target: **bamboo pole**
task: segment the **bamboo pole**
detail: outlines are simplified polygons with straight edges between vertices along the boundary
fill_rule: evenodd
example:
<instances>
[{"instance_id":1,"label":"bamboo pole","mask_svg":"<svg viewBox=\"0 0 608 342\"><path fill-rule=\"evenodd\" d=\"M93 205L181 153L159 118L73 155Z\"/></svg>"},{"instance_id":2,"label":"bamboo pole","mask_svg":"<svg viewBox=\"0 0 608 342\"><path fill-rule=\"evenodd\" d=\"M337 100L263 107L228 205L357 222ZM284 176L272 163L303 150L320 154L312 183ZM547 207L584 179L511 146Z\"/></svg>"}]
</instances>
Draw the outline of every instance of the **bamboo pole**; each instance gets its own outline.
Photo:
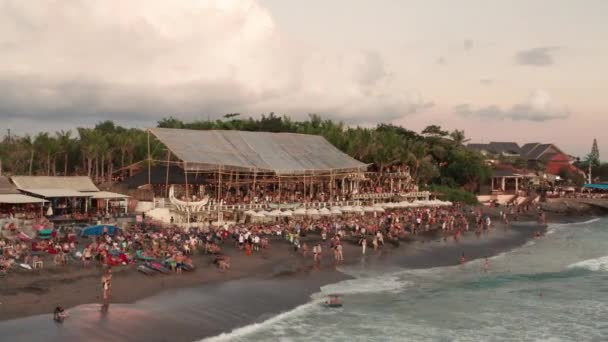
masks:
<instances>
[{"instance_id":1,"label":"bamboo pole","mask_svg":"<svg viewBox=\"0 0 608 342\"><path fill-rule=\"evenodd\" d=\"M282 176L278 175L278 195L279 193L278 202L278 208L280 211L281 207L281 177Z\"/></svg>"},{"instance_id":2,"label":"bamboo pole","mask_svg":"<svg viewBox=\"0 0 608 342\"><path fill-rule=\"evenodd\" d=\"M169 180L169 171L170 163L169 165L170 157L171 153L169 149L167 149L167 160L166 179L166 185L165 183L166 189L166 196L168 199L169 195L169 190L168 186Z\"/></svg>"},{"instance_id":3,"label":"bamboo pole","mask_svg":"<svg viewBox=\"0 0 608 342\"><path fill-rule=\"evenodd\" d=\"M148 185L152 184L151 183L151 160L150 141L150 132L151 131L147 130L147 145L148 163Z\"/></svg>"},{"instance_id":4,"label":"bamboo pole","mask_svg":"<svg viewBox=\"0 0 608 342\"><path fill-rule=\"evenodd\" d=\"M254 168L253 185L253 186L251 198L252 204L254 200L254 198L256 195L256 187L257 173L255 169Z\"/></svg>"}]
</instances>

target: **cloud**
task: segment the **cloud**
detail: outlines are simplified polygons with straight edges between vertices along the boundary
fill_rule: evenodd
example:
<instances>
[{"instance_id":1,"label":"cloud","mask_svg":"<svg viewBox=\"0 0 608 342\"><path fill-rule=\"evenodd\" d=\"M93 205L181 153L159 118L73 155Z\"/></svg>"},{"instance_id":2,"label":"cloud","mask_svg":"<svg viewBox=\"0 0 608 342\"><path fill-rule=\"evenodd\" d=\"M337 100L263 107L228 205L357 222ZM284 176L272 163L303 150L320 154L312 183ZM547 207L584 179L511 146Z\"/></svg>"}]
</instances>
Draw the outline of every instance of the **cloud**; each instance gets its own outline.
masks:
<instances>
[{"instance_id":1,"label":"cloud","mask_svg":"<svg viewBox=\"0 0 608 342\"><path fill-rule=\"evenodd\" d=\"M376 121L393 119L428 108L430 101L420 100L416 90L406 91L412 85L394 75L382 55L374 51L330 51L294 42L277 27L269 11L256 0L130 0L107 0L95 2L80 0L58 2L49 0L35 2L0 0L0 101L0 119L57 120L72 124L84 124L101 119L154 121L171 114L187 119L205 118L230 112L237 112L254 115L269 111L303 116L312 112L329 114L346 121L358 121L372 117Z\"/></svg>"},{"instance_id":2,"label":"cloud","mask_svg":"<svg viewBox=\"0 0 608 342\"><path fill-rule=\"evenodd\" d=\"M476 109L468 104L462 104L454 107L454 112L461 116L491 120L501 120L524 121L540 122L564 119L568 118L570 114L569 110L565 107L554 104L549 93L543 90L537 90L532 92L526 101L515 105L508 109L504 109L496 105L492 105Z\"/></svg>"},{"instance_id":3,"label":"cloud","mask_svg":"<svg viewBox=\"0 0 608 342\"><path fill-rule=\"evenodd\" d=\"M548 66L554 64L554 54L562 48L558 46L549 46L547 47L539 47L521 51L516 54L515 58L517 63L521 65L536 66Z\"/></svg>"}]
</instances>

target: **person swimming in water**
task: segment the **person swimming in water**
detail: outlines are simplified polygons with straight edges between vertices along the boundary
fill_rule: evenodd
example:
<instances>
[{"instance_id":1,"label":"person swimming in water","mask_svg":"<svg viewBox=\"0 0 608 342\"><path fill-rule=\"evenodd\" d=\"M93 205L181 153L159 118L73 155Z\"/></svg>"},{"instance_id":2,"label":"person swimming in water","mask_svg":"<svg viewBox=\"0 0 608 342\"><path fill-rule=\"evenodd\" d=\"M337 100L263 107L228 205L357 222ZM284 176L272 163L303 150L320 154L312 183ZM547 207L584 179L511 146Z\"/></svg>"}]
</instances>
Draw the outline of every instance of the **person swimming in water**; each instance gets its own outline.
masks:
<instances>
[{"instance_id":1,"label":"person swimming in water","mask_svg":"<svg viewBox=\"0 0 608 342\"><path fill-rule=\"evenodd\" d=\"M63 322L64 319L68 317L68 315L66 311L60 306L57 306L54 311L53 315L53 319L57 322Z\"/></svg>"},{"instance_id":2,"label":"person swimming in water","mask_svg":"<svg viewBox=\"0 0 608 342\"><path fill-rule=\"evenodd\" d=\"M487 272L489 268L489 261L487 257L486 257L484 261L484 272Z\"/></svg>"},{"instance_id":3,"label":"person swimming in water","mask_svg":"<svg viewBox=\"0 0 608 342\"><path fill-rule=\"evenodd\" d=\"M325 305L329 307L340 307L342 306L342 302L340 296L336 295L330 295L327 300L326 299Z\"/></svg>"}]
</instances>

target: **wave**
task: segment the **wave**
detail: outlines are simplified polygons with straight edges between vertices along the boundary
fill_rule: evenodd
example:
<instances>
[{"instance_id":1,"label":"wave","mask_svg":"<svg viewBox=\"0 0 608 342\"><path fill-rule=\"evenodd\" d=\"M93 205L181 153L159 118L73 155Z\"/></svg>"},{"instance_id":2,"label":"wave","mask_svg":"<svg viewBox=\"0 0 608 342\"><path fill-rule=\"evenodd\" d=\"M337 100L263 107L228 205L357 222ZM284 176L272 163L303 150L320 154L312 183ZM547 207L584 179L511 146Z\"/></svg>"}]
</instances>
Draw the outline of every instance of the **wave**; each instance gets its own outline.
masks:
<instances>
[{"instance_id":1,"label":"wave","mask_svg":"<svg viewBox=\"0 0 608 342\"><path fill-rule=\"evenodd\" d=\"M203 342L215 342L234 341L259 331L276 325L281 322L310 312L321 307L327 296L331 294L350 295L366 293L375 293L388 292L397 293L408 287L412 286L413 282L399 279L398 273L395 273L382 276L350 279L327 285L321 287L320 292L316 293L311 296L311 301L295 308L272 317L262 322L251 324L217 336L208 338L201 340Z\"/></svg>"},{"instance_id":2,"label":"wave","mask_svg":"<svg viewBox=\"0 0 608 342\"><path fill-rule=\"evenodd\" d=\"M569 265L568 268L582 268L587 269L593 271L608 271L608 256L604 256L599 258L591 259L586 260Z\"/></svg>"},{"instance_id":3,"label":"wave","mask_svg":"<svg viewBox=\"0 0 608 342\"><path fill-rule=\"evenodd\" d=\"M546 235L550 235L562 229L574 226L579 226L588 225L597 222L601 220L601 218L595 218L588 220L579 222L565 223L557 223L549 224L547 230Z\"/></svg>"},{"instance_id":4,"label":"wave","mask_svg":"<svg viewBox=\"0 0 608 342\"><path fill-rule=\"evenodd\" d=\"M231 332L225 333L212 337L202 339L201 342L216 342L233 341L251 334L268 328L284 320L306 314L316 308L320 307L323 301L322 299L319 299L299 306L289 311L284 312L259 323L256 323L232 330Z\"/></svg>"},{"instance_id":5,"label":"wave","mask_svg":"<svg viewBox=\"0 0 608 342\"><path fill-rule=\"evenodd\" d=\"M354 294L370 293L389 292L396 293L400 292L405 288L413 285L412 281L407 281L401 280L396 274L370 278L361 278L345 280L334 284L331 284L321 287L321 292L312 296L315 298L319 298L316 296L325 296L331 294L349 295Z\"/></svg>"}]
</instances>

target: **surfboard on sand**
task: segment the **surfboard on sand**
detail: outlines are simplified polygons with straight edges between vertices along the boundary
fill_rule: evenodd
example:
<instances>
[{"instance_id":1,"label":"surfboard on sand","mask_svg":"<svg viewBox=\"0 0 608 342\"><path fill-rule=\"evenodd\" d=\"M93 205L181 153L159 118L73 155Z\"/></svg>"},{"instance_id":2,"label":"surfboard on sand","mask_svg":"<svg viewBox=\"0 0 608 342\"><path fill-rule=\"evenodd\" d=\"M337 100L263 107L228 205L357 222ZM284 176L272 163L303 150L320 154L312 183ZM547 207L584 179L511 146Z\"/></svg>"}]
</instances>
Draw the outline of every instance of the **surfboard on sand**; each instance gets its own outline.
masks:
<instances>
[{"instance_id":1,"label":"surfboard on sand","mask_svg":"<svg viewBox=\"0 0 608 342\"><path fill-rule=\"evenodd\" d=\"M20 263L19 266L24 269L28 270L32 270L32 267L30 265L22 263Z\"/></svg>"}]
</instances>

